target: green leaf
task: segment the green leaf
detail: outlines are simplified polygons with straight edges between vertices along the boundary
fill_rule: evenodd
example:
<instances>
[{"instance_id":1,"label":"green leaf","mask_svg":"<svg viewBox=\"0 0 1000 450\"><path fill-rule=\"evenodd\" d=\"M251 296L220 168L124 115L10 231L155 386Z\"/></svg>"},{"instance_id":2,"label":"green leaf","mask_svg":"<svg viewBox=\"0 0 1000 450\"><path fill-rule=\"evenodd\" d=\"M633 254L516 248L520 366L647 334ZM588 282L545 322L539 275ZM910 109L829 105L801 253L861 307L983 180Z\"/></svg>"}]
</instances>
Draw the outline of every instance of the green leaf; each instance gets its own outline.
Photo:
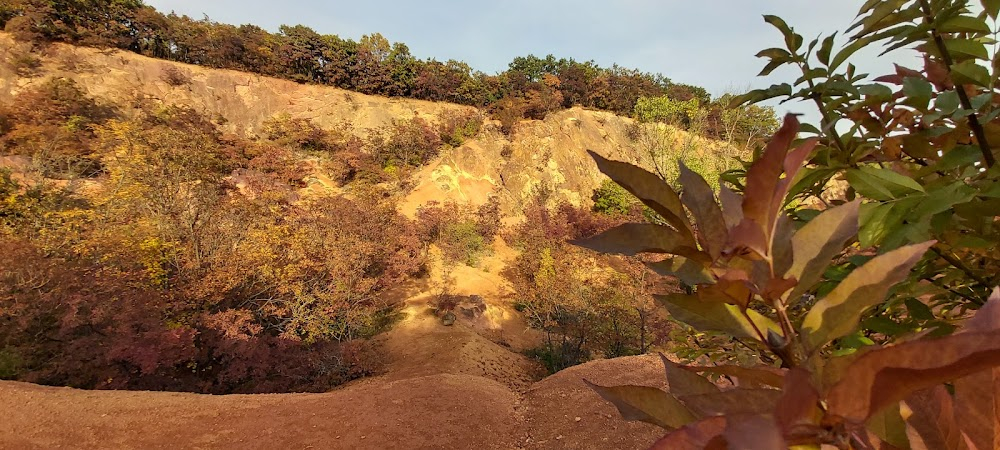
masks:
<instances>
[{"instance_id":1,"label":"green leaf","mask_svg":"<svg viewBox=\"0 0 1000 450\"><path fill-rule=\"evenodd\" d=\"M588 152L595 161L602 172L625 189L634 195L642 202L662 217L679 232L686 241L694 245L694 238L691 228L679 197L673 189L664 181L654 174L631 164L606 159L589 149Z\"/></svg>"},{"instance_id":2,"label":"green leaf","mask_svg":"<svg viewBox=\"0 0 1000 450\"><path fill-rule=\"evenodd\" d=\"M584 379L585 383L606 400L615 405L624 419L632 421L640 421L652 424L668 430L676 429L696 420L693 414L679 401L672 395L654 387L628 385L609 387L599 386Z\"/></svg>"},{"instance_id":3,"label":"green leaf","mask_svg":"<svg viewBox=\"0 0 1000 450\"><path fill-rule=\"evenodd\" d=\"M891 203L868 203L861 206L860 219L861 224L859 232L859 242L862 248L867 248L873 246L880 242L887 233L891 225L902 220L902 215L898 213L894 214L899 216L899 220L890 220L896 205Z\"/></svg>"},{"instance_id":4,"label":"green leaf","mask_svg":"<svg viewBox=\"0 0 1000 450\"><path fill-rule=\"evenodd\" d=\"M765 22L772 25L781 32L783 36L787 36L792 33L791 29L784 20L777 16L771 15L764 15L763 17Z\"/></svg>"},{"instance_id":5,"label":"green leaf","mask_svg":"<svg viewBox=\"0 0 1000 450\"><path fill-rule=\"evenodd\" d=\"M938 171L943 172L957 168L969 166L978 161L982 158L982 154L979 148L971 145L959 145L945 153L936 163L920 169L917 173L917 176L924 176Z\"/></svg>"},{"instance_id":6,"label":"green leaf","mask_svg":"<svg viewBox=\"0 0 1000 450\"><path fill-rule=\"evenodd\" d=\"M815 168L803 168L796 176L795 181L789 191L788 195L792 197L797 196L806 191L818 186L825 186L829 179L838 172L838 169L820 166Z\"/></svg>"},{"instance_id":7,"label":"green leaf","mask_svg":"<svg viewBox=\"0 0 1000 450\"><path fill-rule=\"evenodd\" d=\"M771 60L758 74L759 77L766 76L773 72L777 68L787 64L787 61L777 60Z\"/></svg>"},{"instance_id":8,"label":"green leaf","mask_svg":"<svg viewBox=\"0 0 1000 450\"><path fill-rule=\"evenodd\" d=\"M992 19L996 20L1000 11L1000 0L981 0L981 3L984 9L987 13Z\"/></svg>"},{"instance_id":9,"label":"green leaf","mask_svg":"<svg viewBox=\"0 0 1000 450\"><path fill-rule=\"evenodd\" d=\"M861 36L893 24L892 16L898 8L905 4L908 0L888 0L876 4L871 10L871 14L863 18L851 26L849 30L856 28L858 26L862 26L862 30L856 36Z\"/></svg>"},{"instance_id":10,"label":"green leaf","mask_svg":"<svg viewBox=\"0 0 1000 450\"><path fill-rule=\"evenodd\" d=\"M907 77L903 79L903 92L906 97L906 104L922 111L926 110L933 92L933 87L931 83L925 79L916 77Z\"/></svg>"},{"instance_id":11,"label":"green leaf","mask_svg":"<svg viewBox=\"0 0 1000 450\"><path fill-rule=\"evenodd\" d=\"M690 170L681 162L679 167L680 173L678 180L683 188L681 199L683 204L688 208L695 220L699 234L699 240L702 246L711 256L713 260L720 256L728 238L728 230L724 220L721 208L717 202L710 186L700 175Z\"/></svg>"},{"instance_id":12,"label":"green leaf","mask_svg":"<svg viewBox=\"0 0 1000 450\"><path fill-rule=\"evenodd\" d=\"M805 317L802 327L802 341L810 353L817 351L824 345L834 339L847 335L857 328L862 313L869 307L883 301L890 288L904 279L912 268L936 241L931 241L900 248L878 256L862 266L856 269L825 297L817 302Z\"/></svg>"},{"instance_id":13,"label":"green leaf","mask_svg":"<svg viewBox=\"0 0 1000 450\"><path fill-rule=\"evenodd\" d=\"M960 107L960 99L957 92L958 91L951 90L940 93L935 100L935 108L940 115L950 115Z\"/></svg>"},{"instance_id":14,"label":"green leaf","mask_svg":"<svg viewBox=\"0 0 1000 450\"><path fill-rule=\"evenodd\" d=\"M818 51L817 52L817 56L820 62L825 65L829 65L832 48L836 34L835 33L823 39L823 40Z\"/></svg>"},{"instance_id":15,"label":"green leaf","mask_svg":"<svg viewBox=\"0 0 1000 450\"><path fill-rule=\"evenodd\" d=\"M892 97L892 90L887 86L880 84L869 84L859 87L859 93L864 96L879 100L886 100Z\"/></svg>"},{"instance_id":16,"label":"green leaf","mask_svg":"<svg viewBox=\"0 0 1000 450\"><path fill-rule=\"evenodd\" d=\"M665 253L705 259L687 238L679 232L668 227L649 223L627 223L615 227L590 238L571 241L572 244L604 253L613 253L631 256L644 252L657 253Z\"/></svg>"},{"instance_id":17,"label":"green leaf","mask_svg":"<svg viewBox=\"0 0 1000 450\"><path fill-rule=\"evenodd\" d=\"M924 192L923 187L911 178L888 169L866 166L856 169L848 169L845 173L845 178L856 191L866 197L877 200L889 200L902 198L915 192Z\"/></svg>"},{"instance_id":18,"label":"green leaf","mask_svg":"<svg viewBox=\"0 0 1000 450\"><path fill-rule=\"evenodd\" d=\"M953 57L955 61L962 61L970 58L984 60L989 60L987 49L983 43L968 39L945 39L945 47Z\"/></svg>"},{"instance_id":19,"label":"green leaf","mask_svg":"<svg viewBox=\"0 0 1000 450\"><path fill-rule=\"evenodd\" d=\"M906 298L904 303L910 316L915 319L923 321L935 320L935 317L931 309L926 304L914 298Z\"/></svg>"},{"instance_id":20,"label":"green leaf","mask_svg":"<svg viewBox=\"0 0 1000 450\"><path fill-rule=\"evenodd\" d=\"M832 73L844 62L852 55L862 48L866 47L872 41L867 37L852 40L848 45L844 47L834 56L832 61L828 67L829 71Z\"/></svg>"},{"instance_id":21,"label":"green leaf","mask_svg":"<svg viewBox=\"0 0 1000 450\"><path fill-rule=\"evenodd\" d=\"M973 60L968 60L955 64L951 68L951 74L954 82L959 85L968 84L972 84L987 88L991 88L992 84L992 79L988 69L978 64Z\"/></svg>"},{"instance_id":22,"label":"green leaf","mask_svg":"<svg viewBox=\"0 0 1000 450\"><path fill-rule=\"evenodd\" d=\"M955 16L945 21L938 26L938 31L948 33L958 33L962 32L979 33L991 33L992 31L985 21L977 17L965 16Z\"/></svg>"},{"instance_id":23,"label":"green leaf","mask_svg":"<svg viewBox=\"0 0 1000 450\"><path fill-rule=\"evenodd\" d=\"M679 295L670 295L666 296L656 296L657 300L665 307L673 318L690 326L700 331L712 331L723 332L737 338L761 340L754 330L754 323L765 335L769 329L780 333L781 329L774 321L752 310L746 311L752 320L753 324L743 316L738 306L716 302L704 302L693 296Z\"/></svg>"},{"instance_id":24,"label":"green leaf","mask_svg":"<svg viewBox=\"0 0 1000 450\"><path fill-rule=\"evenodd\" d=\"M846 242L857 234L859 227L859 215L860 199L832 208L825 211L802 227L792 238L793 264L785 274L785 278L794 277L799 283L790 291L787 298L794 302L818 281L835 256L842 251Z\"/></svg>"},{"instance_id":25,"label":"green leaf","mask_svg":"<svg viewBox=\"0 0 1000 450\"><path fill-rule=\"evenodd\" d=\"M755 57L762 58L768 58L774 60L786 60L791 59L792 55L787 50L779 48L768 48L757 53Z\"/></svg>"}]
</instances>

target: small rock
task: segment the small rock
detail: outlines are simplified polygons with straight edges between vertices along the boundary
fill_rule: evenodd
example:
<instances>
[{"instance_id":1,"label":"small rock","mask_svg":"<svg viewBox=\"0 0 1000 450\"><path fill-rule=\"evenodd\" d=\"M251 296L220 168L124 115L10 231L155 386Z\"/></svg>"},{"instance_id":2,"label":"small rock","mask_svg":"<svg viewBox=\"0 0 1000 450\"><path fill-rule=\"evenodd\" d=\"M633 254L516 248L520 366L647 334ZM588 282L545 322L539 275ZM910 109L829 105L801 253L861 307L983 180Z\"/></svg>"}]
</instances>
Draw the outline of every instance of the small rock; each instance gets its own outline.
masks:
<instances>
[{"instance_id":1,"label":"small rock","mask_svg":"<svg viewBox=\"0 0 1000 450\"><path fill-rule=\"evenodd\" d=\"M579 422L583 419L580 417L575 417L575 422Z\"/></svg>"}]
</instances>

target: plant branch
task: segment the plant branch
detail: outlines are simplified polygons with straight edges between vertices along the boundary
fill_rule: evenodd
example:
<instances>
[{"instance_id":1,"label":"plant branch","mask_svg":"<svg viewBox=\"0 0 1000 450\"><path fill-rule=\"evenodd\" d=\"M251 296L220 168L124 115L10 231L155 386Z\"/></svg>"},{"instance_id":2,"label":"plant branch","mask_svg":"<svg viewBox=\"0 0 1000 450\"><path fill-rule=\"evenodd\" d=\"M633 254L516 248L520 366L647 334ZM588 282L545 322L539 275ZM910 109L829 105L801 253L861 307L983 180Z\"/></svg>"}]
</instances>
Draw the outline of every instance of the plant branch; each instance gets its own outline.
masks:
<instances>
[{"instance_id":1,"label":"plant branch","mask_svg":"<svg viewBox=\"0 0 1000 450\"><path fill-rule=\"evenodd\" d=\"M822 95L816 91L815 83L810 78L807 82L811 92L810 97L815 103L821 115L821 131L829 134L839 150L846 153L846 146L840 136L836 131L834 122L830 119L826 110L824 109L822 101ZM799 65L801 71L805 74L810 70L808 62L804 62Z\"/></svg>"},{"instance_id":2,"label":"plant branch","mask_svg":"<svg viewBox=\"0 0 1000 450\"><path fill-rule=\"evenodd\" d=\"M756 323L752 320L747 311L746 308L740 308L742 314L751 325L759 338L763 343L767 344L767 340L766 337L759 328Z\"/></svg>"},{"instance_id":3,"label":"plant branch","mask_svg":"<svg viewBox=\"0 0 1000 450\"><path fill-rule=\"evenodd\" d=\"M996 161L986 137L984 129L978 118L977 114L973 108L970 100L963 86L956 84L955 89L959 97L963 109L972 111L968 118L968 123L975 136L986 163L987 167L993 167L996 163ZM930 30L935 44L942 57L944 63L949 74L951 74L951 67L953 64L953 60L945 44L943 36L932 26ZM925 24L932 25L934 16L928 0L920 0L921 9L924 15Z\"/></svg>"},{"instance_id":4,"label":"plant branch","mask_svg":"<svg viewBox=\"0 0 1000 450\"><path fill-rule=\"evenodd\" d=\"M991 287L989 281L975 273L959 259L956 256L946 253L936 246L935 246L930 249L948 263L962 271L967 276L987 288Z\"/></svg>"},{"instance_id":5,"label":"plant branch","mask_svg":"<svg viewBox=\"0 0 1000 450\"><path fill-rule=\"evenodd\" d=\"M985 305L982 300L963 293L932 278L928 276L923 277L923 279L929 282L938 287L946 290L970 302L979 306Z\"/></svg>"}]
</instances>

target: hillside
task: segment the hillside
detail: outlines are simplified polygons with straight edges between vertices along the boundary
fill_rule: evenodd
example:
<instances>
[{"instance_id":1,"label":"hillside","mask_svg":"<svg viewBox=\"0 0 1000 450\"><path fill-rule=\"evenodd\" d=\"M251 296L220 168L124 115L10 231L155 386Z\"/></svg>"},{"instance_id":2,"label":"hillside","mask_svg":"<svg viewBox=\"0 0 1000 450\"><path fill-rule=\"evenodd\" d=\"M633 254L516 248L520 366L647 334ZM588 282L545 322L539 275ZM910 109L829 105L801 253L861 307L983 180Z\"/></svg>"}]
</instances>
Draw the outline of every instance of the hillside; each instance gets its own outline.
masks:
<instances>
[{"instance_id":1,"label":"hillside","mask_svg":"<svg viewBox=\"0 0 1000 450\"><path fill-rule=\"evenodd\" d=\"M325 86L303 84L230 70L211 69L150 58L123 51L94 49L55 43L47 47L35 76L19 77L10 61L27 51L23 44L16 43L8 34L0 33L0 75L0 102L11 100L15 94L57 76L74 80L91 95L120 104L179 105L189 107L214 120L222 130L246 136L256 136L265 120L281 115L309 120L326 129L347 122L363 137L372 130L416 117L434 121L448 113L475 111L465 105L366 95ZM518 207L542 183L554 190L554 201L565 200L574 204L589 203L589 195L603 178L586 153L587 148L614 159L640 162L643 153L629 133L635 121L606 112L577 107L548 115L543 121L523 120L511 138L499 132L499 123L489 121L481 134L420 169L416 187L402 203L401 211L410 216L417 207L430 200L455 200L480 205L492 192L498 192L508 213L516 214ZM700 151L712 153L720 147L717 142L698 139ZM182 74L186 81L181 85L171 85L165 75L169 70ZM684 132L678 131L677 139L685 139Z\"/></svg>"},{"instance_id":2,"label":"hillside","mask_svg":"<svg viewBox=\"0 0 1000 450\"><path fill-rule=\"evenodd\" d=\"M662 369L657 358L647 356L595 361L540 379L542 368L521 353L537 345L541 337L511 305L512 285L500 274L518 253L498 238L491 247L492 253L475 268L459 264L454 273L453 295L481 297L485 311L461 317L455 325L447 328L433 312L434 284L440 281L441 262L432 262L430 279L415 280L384 295L398 297L403 315L390 331L374 339L385 351L385 373L356 381L328 393L213 396L162 392L85 391L0 381L0 408L19 412L0 424L0 448L153 448L181 446L191 448L310 448L314 447L381 448L404 442L407 448L632 448L644 447L659 433L655 427L623 422L609 405L581 383L583 378L599 383L662 384ZM106 51L55 44L47 48L33 77L19 76L10 62L22 48L4 33L0 38L0 102L11 102L16 95L57 76L73 80L89 94L121 105L176 105L189 107L212 119L224 131L253 139L267 120L280 114L308 120L326 129L348 121L360 136L417 116L433 122L452 112L472 110L462 105L368 96L335 88L300 84L233 71L208 69L163 61L119 51ZM578 107L550 114L543 120L522 122L511 137L500 132L499 124L488 120L481 133L455 148L450 148L415 172L412 188L398 202L400 212L411 218L427 202L453 200L475 206L483 205L491 195L499 195L504 224L519 223L524 206L541 185L552 190L550 202L589 206L591 194L603 178L585 151L642 163L632 119ZM335 189L322 172L308 189ZM163 77L170 71L183 74L186 81L178 86ZM17 171L24 160L7 158L4 163ZM703 142L705 152L712 152L719 144Z\"/></svg>"}]
</instances>

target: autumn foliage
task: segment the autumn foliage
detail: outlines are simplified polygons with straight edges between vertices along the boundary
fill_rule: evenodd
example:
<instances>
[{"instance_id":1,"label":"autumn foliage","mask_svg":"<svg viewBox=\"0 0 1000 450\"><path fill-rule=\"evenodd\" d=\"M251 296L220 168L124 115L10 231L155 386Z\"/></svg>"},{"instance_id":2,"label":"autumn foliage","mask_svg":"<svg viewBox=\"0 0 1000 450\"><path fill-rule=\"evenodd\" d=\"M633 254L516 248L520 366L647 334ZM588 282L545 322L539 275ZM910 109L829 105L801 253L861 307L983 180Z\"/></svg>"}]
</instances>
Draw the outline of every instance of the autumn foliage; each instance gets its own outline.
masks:
<instances>
[{"instance_id":1,"label":"autumn foliage","mask_svg":"<svg viewBox=\"0 0 1000 450\"><path fill-rule=\"evenodd\" d=\"M174 107L145 109L128 115L85 95L72 81L55 79L22 93L4 110L3 152L32 162L16 175L0 171L0 375L6 378L87 388L181 390L216 393L321 390L380 370L380 353L365 340L392 323L396 307L381 294L387 289L424 271L424 242L414 223L399 215L373 181L380 182L383 172L365 144L347 132L321 130L307 122L278 117L268 123L256 141L222 134L216 126L192 110ZM330 195L299 198L307 173L325 169L353 190L351 198ZM88 171L64 172L73 163L86 160ZM318 162L314 168L303 165L307 156ZM67 173L58 185L49 176Z\"/></svg>"}]
</instances>

